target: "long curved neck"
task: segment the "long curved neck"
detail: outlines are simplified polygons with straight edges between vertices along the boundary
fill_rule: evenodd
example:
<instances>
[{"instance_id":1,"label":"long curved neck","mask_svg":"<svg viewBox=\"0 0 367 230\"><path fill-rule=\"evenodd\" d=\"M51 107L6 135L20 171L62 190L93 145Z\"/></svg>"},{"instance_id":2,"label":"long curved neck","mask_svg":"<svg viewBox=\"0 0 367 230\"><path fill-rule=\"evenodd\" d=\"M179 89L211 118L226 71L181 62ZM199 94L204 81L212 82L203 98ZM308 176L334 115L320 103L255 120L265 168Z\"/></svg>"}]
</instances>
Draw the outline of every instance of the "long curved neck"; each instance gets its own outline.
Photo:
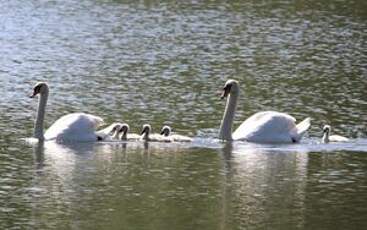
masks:
<instances>
[{"instance_id":1,"label":"long curved neck","mask_svg":"<svg viewBox=\"0 0 367 230\"><path fill-rule=\"evenodd\" d=\"M219 135L219 139L225 140L228 141L232 141L232 126L235 113L237 104L238 95L237 91L236 93L231 93L227 99L225 110L222 121L221 122Z\"/></svg>"},{"instance_id":2,"label":"long curved neck","mask_svg":"<svg viewBox=\"0 0 367 230\"><path fill-rule=\"evenodd\" d=\"M117 132L116 130L114 134L113 133L113 138L116 139L118 138L119 134L118 130Z\"/></svg>"},{"instance_id":3,"label":"long curved neck","mask_svg":"<svg viewBox=\"0 0 367 230\"><path fill-rule=\"evenodd\" d=\"M40 97L38 105L36 121L35 120L34 131L34 137L40 140L44 140L44 132L43 134L44 126L43 128L44 124L45 111L48 98L48 90L46 90L40 94Z\"/></svg>"},{"instance_id":4,"label":"long curved neck","mask_svg":"<svg viewBox=\"0 0 367 230\"><path fill-rule=\"evenodd\" d=\"M127 140L127 132L129 131L124 131L122 134L120 139L123 140Z\"/></svg>"},{"instance_id":5,"label":"long curved neck","mask_svg":"<svg viewBox=\"0 0 367 230\"><path fill-rule=\"evenodd\" d=\"M329 132L327 131L328 132L324 132L324 134L322 138L322 143L328 143L329 141Z\"/></svg>"},{"instance_id":6,"label":"long curved neck","mask_svg":"<svg viewBox=\"0 0 367 230\"><path fill-rule=\"evenodd\" d=\"M149 135L150 131L148 130L144 132L142 136L142 139L145 140L149 140Z\"/></svg>"}]
</instances>

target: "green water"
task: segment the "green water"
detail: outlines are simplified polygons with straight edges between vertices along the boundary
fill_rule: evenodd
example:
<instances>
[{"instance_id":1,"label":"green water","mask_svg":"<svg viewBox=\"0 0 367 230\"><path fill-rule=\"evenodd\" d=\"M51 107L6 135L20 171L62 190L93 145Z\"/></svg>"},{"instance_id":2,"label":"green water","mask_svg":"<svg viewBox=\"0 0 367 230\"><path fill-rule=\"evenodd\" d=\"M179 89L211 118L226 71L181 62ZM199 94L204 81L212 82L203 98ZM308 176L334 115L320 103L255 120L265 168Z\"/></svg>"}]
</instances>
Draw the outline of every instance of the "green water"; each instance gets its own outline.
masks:
<instances>
[{"instance_id":1,"label":"green water","mask_svg":"<svg viewBox=\"0 0 367 230\"><path fill-rule=\"evenodd\" d=\"M0 81L2 88L0 103L0 229L366 229L367 225L367 104L366 100L367 78L367 6L365 1L151 1L72 0L62 1L16 1L0 1ZM77 144L69 146L47 143L43 145L29 145L22 138L31 137L37 101L27 98L34 84L41 80L49 83L51 89L46 118L46 128L62 115L82 111L103 117L106 122L125 121L136 133L144 123L150 123L156 132L163 124L171 125L177 132L194 137L192 144L126 143ZM292 145L256 145L243 143L223 144L216 139L225 103L218 98L218 92L230 77L240 82L241 94L234 123L236 127L251 114L265 110L287 112L299 120L312 117L312 125L303 143ZM351 138L351 143L319 144L324 124L331 124L334 132Z\"/></svg>"}]
</instances>

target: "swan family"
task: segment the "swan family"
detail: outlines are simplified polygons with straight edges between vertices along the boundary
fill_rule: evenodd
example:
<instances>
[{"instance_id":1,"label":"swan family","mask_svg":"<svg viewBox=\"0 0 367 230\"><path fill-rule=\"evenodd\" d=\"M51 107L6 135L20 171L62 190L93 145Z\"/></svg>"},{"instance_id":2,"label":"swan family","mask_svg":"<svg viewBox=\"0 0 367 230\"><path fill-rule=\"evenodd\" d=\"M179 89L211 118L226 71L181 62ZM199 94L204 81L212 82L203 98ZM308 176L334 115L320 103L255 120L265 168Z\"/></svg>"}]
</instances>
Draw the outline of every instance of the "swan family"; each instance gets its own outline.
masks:
<instances>
[{"instance_id":1,"label":"swan family","mask_svg":"<svg viewBox=\"0 0 367 230\"><path fill-rule=\"evenodd\" d=\"M160 133L152 133L152 127L148 124L144 124L140 135L136 133L129 133L130 128L128 124L124 123L115 122L105 128L98 130L104 123L101 117L85 113L73 113L65 115L57 120L44 132L44 123L46 112L46 106L50 90L47 82L38 82L33 89L33 94L29 97L34 98L39 94L37 113L34 125L33 137L41 141L72 142L90 142L111 140L134 141L169 142L192 142L193 138L177 134L172 134L172 129L168 125L163 126ZM219 139L223 141L243 141L261 143L296 143L300 141L311 125L309 117L297 124L295 118L288 114L274 111L264 111L256 113L248 118L232 133L233 122L239 97L240 89L238 81L234 80L228 80L225 84L222 91L221 98L226 100L225 110L220 124L219 135ZM346 141L349 139L339 136L329 136L330 130L330 126L326 125L324 129L323 143L338 141Z\"/></svg>"}]
</instances>

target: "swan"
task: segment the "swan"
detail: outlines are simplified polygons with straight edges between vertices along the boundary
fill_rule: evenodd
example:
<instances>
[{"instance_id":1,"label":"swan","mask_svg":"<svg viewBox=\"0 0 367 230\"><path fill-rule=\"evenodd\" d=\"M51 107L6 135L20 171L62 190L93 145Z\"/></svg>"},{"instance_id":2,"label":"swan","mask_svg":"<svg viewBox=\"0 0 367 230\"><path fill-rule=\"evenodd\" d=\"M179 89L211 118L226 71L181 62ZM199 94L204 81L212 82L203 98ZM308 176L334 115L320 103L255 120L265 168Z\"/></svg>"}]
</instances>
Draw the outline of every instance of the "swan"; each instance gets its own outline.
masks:
<instances>
[{"instance_id":1,"label":"swan","mask_svg":"<svg viewBox=\"0 0 367 230\"><path fill-rule=\"evenodd\" d=\"M273 111L265 111L256 113L247 119L232 133L232 125L235 113L240 90L239 83L235 80L228 80L225 84L222 92L221 99L228 97L227 100L224 114L220 126L219 139L227 141L238 140L244 140L249 142L266 143L290 143L299 142L304 134L310 126L310 118L307 118L298 124L295 124L296 119L287 114Z\"/></svg>"},{"instance_id":2,"label":"swan","mask_svg":"<svg viewBox=\"0 0 367 230\"><path fill-rule=\"evenodd\" d=\"M179 142L191 142L192 140L192 138L185 136L176 134L172 134L171 136L171 131L172 131L171 127L167 125L166 125L162 127L161 132L160 134L165 137L168 138L172 139L172 141Z\"/></svg>"},{"instance_id":3,"label":"swan","mask_svg":"<svg viewBox=\"0 0 367 230\"><path fill-rule=\"evenodd\" d=\"M117 139L119 134L119 131L122 125L121 123L115 122L103 129L96 132L98 136L102 137L104 140L107 139Z\"/></svg>"},{"instance_id":4,"label":"swan","mask_svg":"<svg viewBox=\"0 0 367 230\"><path fill-rule=\"evenodd\" d=\"M60 118L49 127L45 133L43 129L44 125L45 111L49 93L49 88L47 83L43 82L38 82L33 89L33 93L29 98L35 98L39 93L39 100L37 112L37 115L34 126L34 132L33 137L41 141L55 140L58 142L70 142L68 141L83 142L96 141L103 140L108 134L101 132L96 133L96 128L103 124L103 119L99 117L90 114L80 113L74 113L63 116Z\"/></svg>"},{"instance_id":5,"label":"swan","mask_svg":"<svg viewBox=\"0 0 367 230\"><path fill-rule=\"evenodd\" d=\"M349 139L345 137L338 135L333 135L329 136L331 129L330 125L325 125L323 128L323 132L322 143L337 142L345 142L349 141Z\"/></svg>"},{"instance_id":6,"label":"swan","mask_svg":"<svg viewBox=\"0 0 367 230\"><path fill-rule=\"evenodd\" d=\"M119 131L121 128L123 124L119 123L118 123L114 125L112 129L109 133L109 135L111 135L113 139L118 139L119 135Z\"/></svg>"},{"instance_id":7,"label":"swan","mask_svg":"<svg viewBox=\"0 0 367 230\"><path fill-rule=\"evenodd\" d=\"M148 124L144 124L143 127L141 134L141 140L145 141L162 142L166 142L169 140L163 136L162 136L159 134L150 134L150 133L152 129L150 125Z\"/></svg>"},{"instance_id":8,"label":"swan","mask_svg":"<svg viewBox=\"0 0 367 230\"><path fill-rule=\"evenodd\" d=\"M132 133L128 133L130 128L128 124L127 123L123 123L120 128L119 133L121 133L121 135L119 139L123 140L136 141L141 139L141 136L137 134Z\"/></svg>"}]
</instances>

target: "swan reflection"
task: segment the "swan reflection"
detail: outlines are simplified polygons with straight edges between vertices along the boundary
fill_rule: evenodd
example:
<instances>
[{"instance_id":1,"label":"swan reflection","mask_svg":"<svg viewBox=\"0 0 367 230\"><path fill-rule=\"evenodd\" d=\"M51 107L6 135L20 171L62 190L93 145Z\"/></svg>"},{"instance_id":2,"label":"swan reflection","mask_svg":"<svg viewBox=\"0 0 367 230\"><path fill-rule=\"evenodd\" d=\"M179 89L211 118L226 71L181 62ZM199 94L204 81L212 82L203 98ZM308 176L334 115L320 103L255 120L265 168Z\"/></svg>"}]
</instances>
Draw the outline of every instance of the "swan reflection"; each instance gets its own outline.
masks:
<instances>
[{"instance_id":1,"label":"swan reflection","mask_svg":"<svg viewBox=\"0 0 367 230\"><path fill-rule=\"evenodd\" d=\"M224 162L224 168L225 176L222 191L223 195L222 206L222 218L227 221L232 219L236 219L250 223L258 224L263 223L267 219L271 219L272 215L289 216L285 208L279 208L279 210L273 213L266 210L277 210L276 206L283 207L292 207L297 206L298 217L302 217L305 204L305 193L307 177L308 156L307 152L302 148L286 151L287 146L283 146L283 149L275 148L271 146L243 143L226 143L221 150ZM304 220L298 219L300 225ZM232 202L234 198L237 202ZM224 225L223 229L226 229Z\"/></svg>"}]
</instances>

